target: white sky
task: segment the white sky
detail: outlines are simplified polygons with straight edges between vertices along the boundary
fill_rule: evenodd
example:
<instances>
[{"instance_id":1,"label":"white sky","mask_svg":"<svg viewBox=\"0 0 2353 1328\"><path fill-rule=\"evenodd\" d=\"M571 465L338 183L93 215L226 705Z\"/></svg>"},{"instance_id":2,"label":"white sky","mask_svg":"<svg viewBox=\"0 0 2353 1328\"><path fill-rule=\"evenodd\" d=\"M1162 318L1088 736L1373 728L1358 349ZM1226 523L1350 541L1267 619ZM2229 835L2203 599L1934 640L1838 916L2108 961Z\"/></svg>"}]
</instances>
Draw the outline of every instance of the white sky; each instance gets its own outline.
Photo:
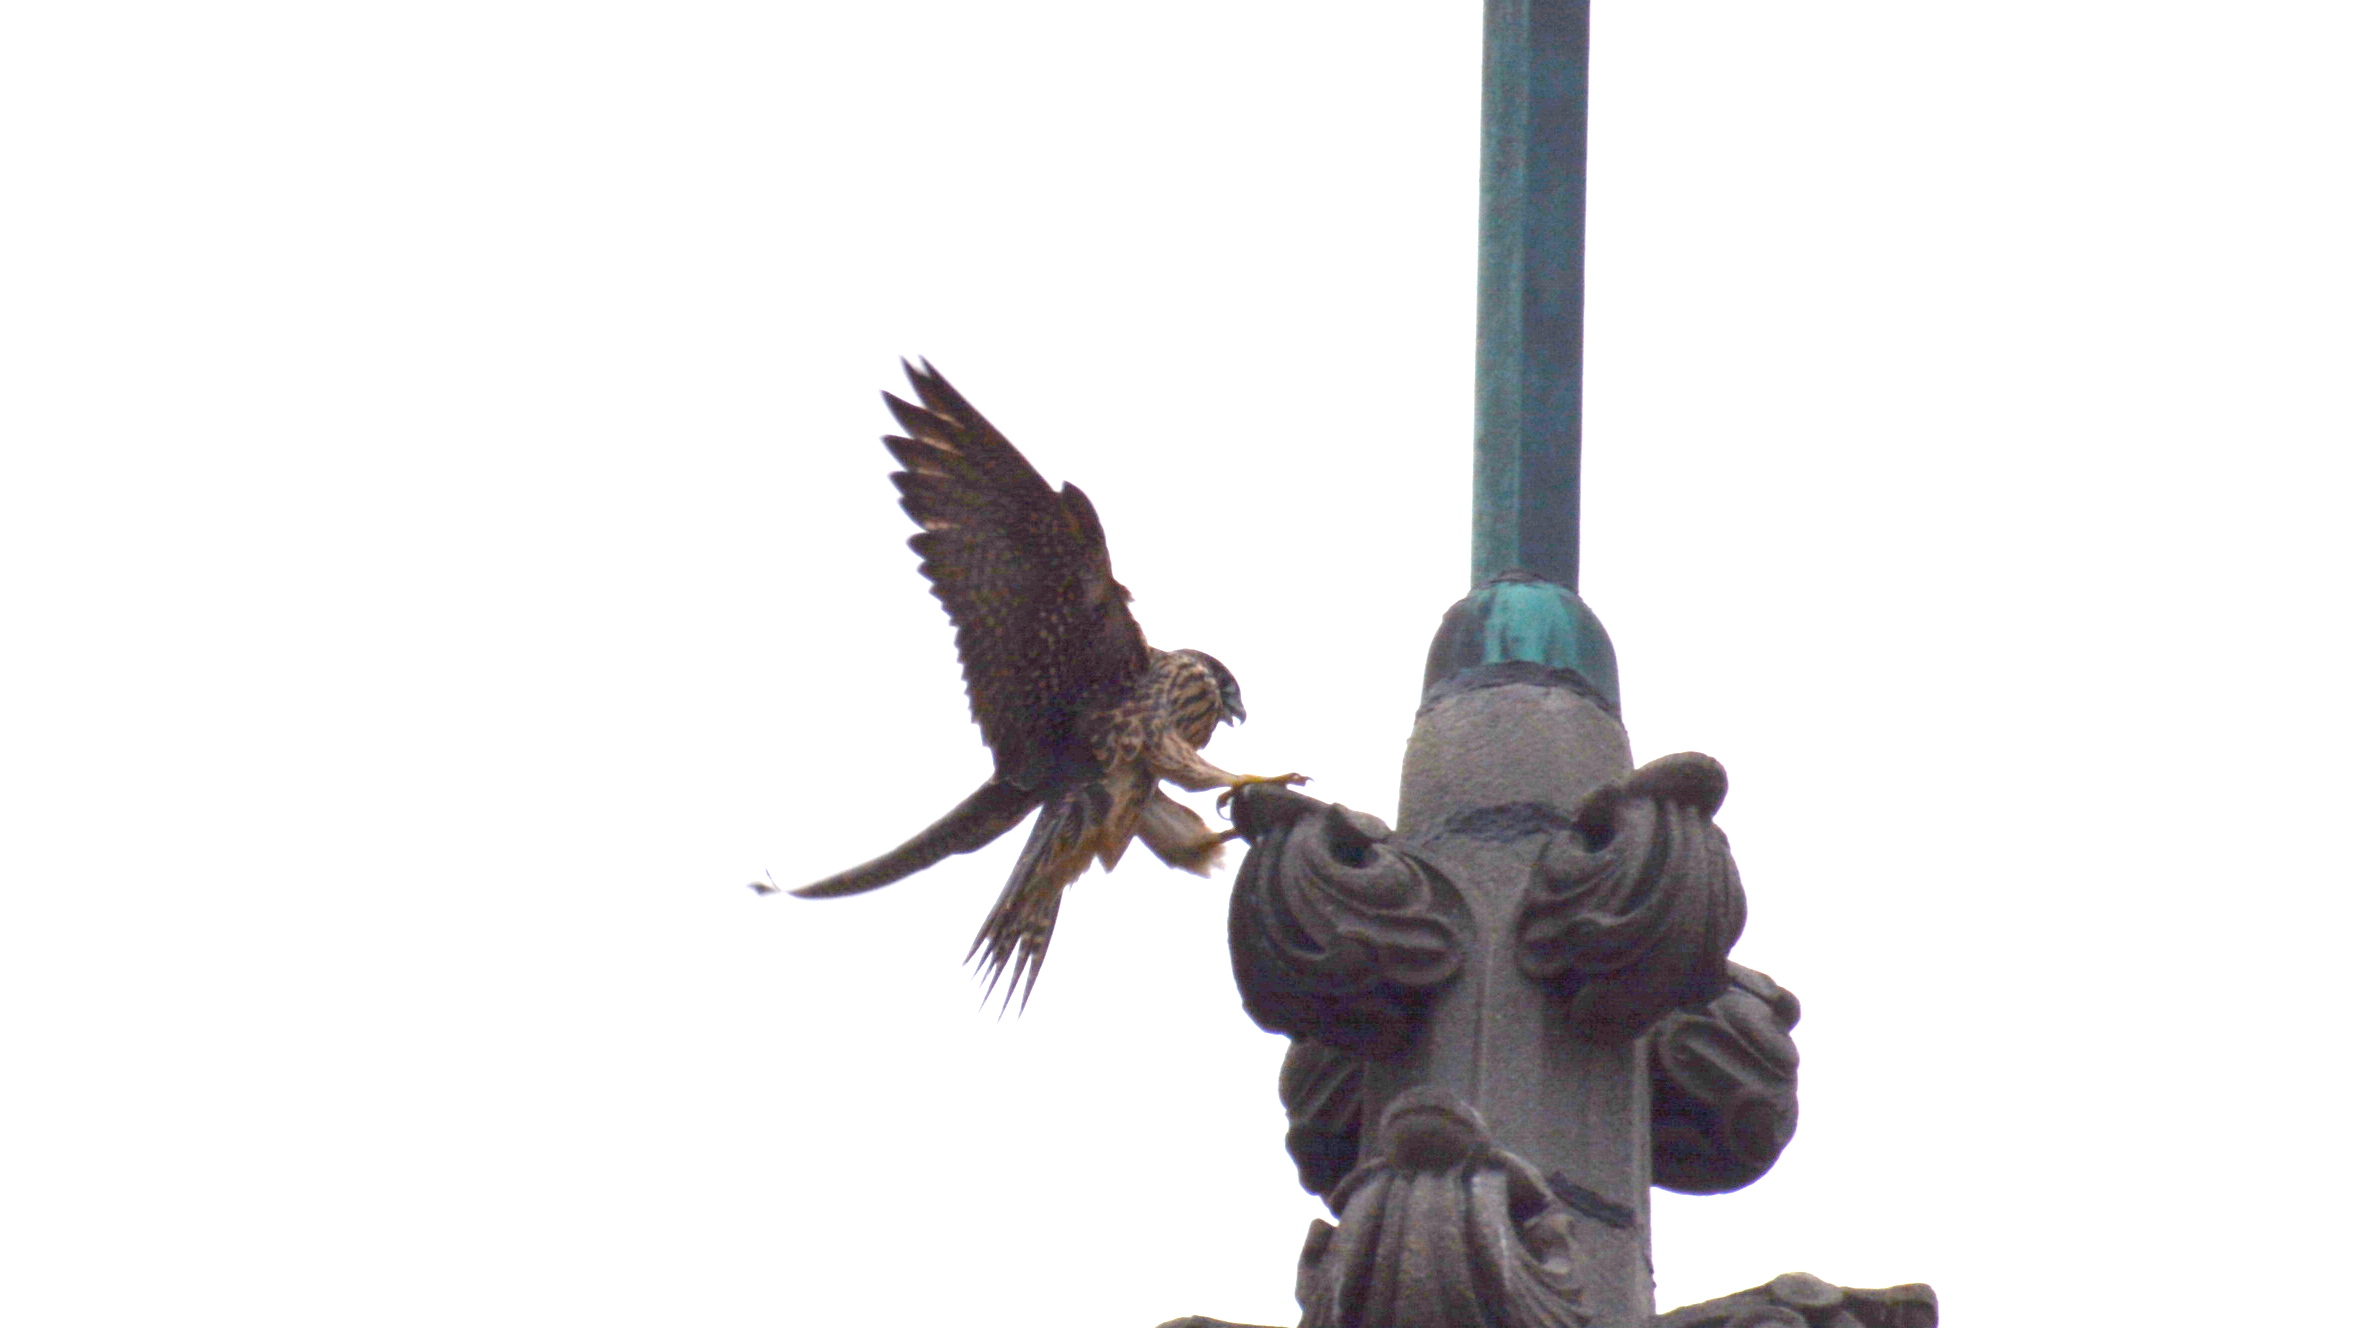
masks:
<instances>
[{"instance_id":1,"label":"white sky","mask_svg":"<svg viewBox=\"0 0 2353 1328\"><path fill-rule=\"evenodd\" d=\"M810 880L897 843L985 775L942 616L917 577L876 438L898 354L928 354L1053 477L1089 489L1153 640L1212 649L1239 674L1254 719L1210 749L1229 768L1309 771L1317 794L1389 816L1429 631L1465 587L1479 7L1456 3L345 4L34 4L0 16L0 676L0 1321L30 1325L955 1324L1145 1328L1185 1312L1290 1324L1293 1260L1313 1215L1282 1153L1273 1039L1240 1014L1223 951L1224 891L1137 856L1077 886L1030 1012L997 1021L959 961L1019 839L852 902L755 900L746 879ZM1617 638L1637 758L1696 748L1724 759L1753 920L1737 955L1801 994L1804 1125L1773 1175L1733 1197L1657 1200L1662 1308L1804 1269L1854 1286L1930 1280L1957 1326L2312 1321L2343 1279L2344 593L2351 22L2334 3L1608 3L1596 22L1585 593Z\"/></svg>"}]
</instances>

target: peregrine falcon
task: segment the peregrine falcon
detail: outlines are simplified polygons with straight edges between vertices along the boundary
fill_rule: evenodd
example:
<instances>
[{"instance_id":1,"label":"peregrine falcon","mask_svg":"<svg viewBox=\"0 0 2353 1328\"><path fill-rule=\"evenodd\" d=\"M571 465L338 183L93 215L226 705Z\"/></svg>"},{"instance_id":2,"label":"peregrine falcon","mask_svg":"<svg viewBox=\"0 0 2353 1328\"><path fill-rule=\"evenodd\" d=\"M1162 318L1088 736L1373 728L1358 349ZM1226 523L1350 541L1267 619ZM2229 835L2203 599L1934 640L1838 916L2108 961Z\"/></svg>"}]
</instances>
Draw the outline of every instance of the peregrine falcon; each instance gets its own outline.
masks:
<instances>
[{"instance_id":1,"label":"peregrine falcon","mask_svg":"<svg viewBox=\"0 0 2353 1328\"><path fill-rule=\"evenodd\" d=\"M1201 651L1150 648L1128 608L1131 595L1112 575L1104 534L1090 500L1073 484L1056 489L927 362L903 367L920 404L883 394L903 433L882 440L904 469L892 474L903 508L921 529L908 541L954 625L972 715L994 757L994 774L950 813L880 858L791 892L802 898L846 897L888 885L941 860L988 845L1036 809L1038 818L1007 882L970 949L991 993L1009 973L1006 1002L1018 988L1025 1006L1050 942L1063 890L1094 860L1113 868L1135 837L1168 865L1206 876L1233 832L1218 832L1158 787L1163 780L1192 791L1250 785L1303 782L1298 774L1267 777L1231 774L1199 755L1218 725L1246 718L1236 679L1218 660Z\"/></svg>"}]
</instances>

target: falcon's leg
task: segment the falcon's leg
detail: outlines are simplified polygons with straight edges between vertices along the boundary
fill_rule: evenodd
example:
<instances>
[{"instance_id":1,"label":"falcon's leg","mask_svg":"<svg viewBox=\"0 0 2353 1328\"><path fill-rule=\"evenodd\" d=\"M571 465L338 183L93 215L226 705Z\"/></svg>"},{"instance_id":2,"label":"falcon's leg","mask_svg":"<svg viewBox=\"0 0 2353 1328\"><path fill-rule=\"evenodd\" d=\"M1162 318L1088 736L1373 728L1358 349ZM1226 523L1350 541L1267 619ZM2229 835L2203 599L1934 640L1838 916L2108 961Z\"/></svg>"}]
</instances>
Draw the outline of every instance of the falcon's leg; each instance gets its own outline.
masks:
<instances>
[{"instance_id":1,"label":"falcon's leg","mask_svg":"<svg viewBox=\"0 0 2353 1328\"><path fill-rule=\"evenodd\" d=\"M1237 836L1238 831L1215 831L1191 809L1155 788L1143 807L1135 831L1151 851L1169 866L1206 876L1221 861L1223 843Z\"/></svg>"},{"instance_id":2,"label":"falcon's leg","mask_svg":"<svg viewBox=\"0 0 2353 1328\"><path fill-rule=\"evenodd\" d=\"M1215 788L1230 790L1254 784L1275 783L1288 785L1306 782L1306 776L1294 773L1277 776L1240 775L1222 769L1204 759L1197 750L1173 739L1160 742L1148 755L1151 772L1155 777L1194 792Z\"/></svg>"}]
</instances>

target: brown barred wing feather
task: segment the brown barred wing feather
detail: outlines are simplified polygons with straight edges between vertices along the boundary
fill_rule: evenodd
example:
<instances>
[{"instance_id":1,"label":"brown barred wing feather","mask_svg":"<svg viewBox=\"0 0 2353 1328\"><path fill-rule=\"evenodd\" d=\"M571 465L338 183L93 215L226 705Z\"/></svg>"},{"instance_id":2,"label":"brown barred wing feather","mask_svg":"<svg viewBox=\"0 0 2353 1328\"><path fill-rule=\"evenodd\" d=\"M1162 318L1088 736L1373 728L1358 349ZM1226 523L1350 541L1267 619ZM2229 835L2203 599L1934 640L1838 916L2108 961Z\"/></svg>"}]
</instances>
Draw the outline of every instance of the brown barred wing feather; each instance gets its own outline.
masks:
<instances>
[{"instance_id":1,"label":"brown barred wing feather","mask_svg":"<svg viewBox=\"0 0 2353 1328\"><path fill-rule=\"evenodd\" d=\"M1034 790L1074 737L1073 728L1088 700L1124 688L1147 669L1147 646L1127 606L1128 594L1113 577L1101 525L1088 499L1073 485L1055 491L997 430L927 364L906 368L920 405L885 393L885 401L905 432L883 440L905 469L892 475L907 512L923 529L909 541L953 623L973 715L995 756L1000 777Z\"/></svg>"},{"instance_id":2,"label":"brown barred wing feather","mask_svg":"<svg viewBox=\"0 0 2353 1328\"><path fill-rule=\"evenodd\" d=\"M1014 826L1040 802L1035 793L992 779L935 823L881 857L791 892L802 898L830 898L862 893L894 883L953 854L970 853L989 844Z\"/></svg>"}]
</instances>

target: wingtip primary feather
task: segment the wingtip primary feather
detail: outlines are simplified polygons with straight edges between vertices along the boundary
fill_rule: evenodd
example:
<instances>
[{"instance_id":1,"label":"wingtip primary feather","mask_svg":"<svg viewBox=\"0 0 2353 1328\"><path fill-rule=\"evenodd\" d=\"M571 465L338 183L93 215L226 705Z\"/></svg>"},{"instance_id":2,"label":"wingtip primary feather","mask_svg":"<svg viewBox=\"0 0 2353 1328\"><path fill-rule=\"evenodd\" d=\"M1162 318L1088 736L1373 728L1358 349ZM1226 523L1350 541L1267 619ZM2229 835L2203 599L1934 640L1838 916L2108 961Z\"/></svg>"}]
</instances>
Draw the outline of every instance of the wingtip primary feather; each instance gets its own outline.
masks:
<instances>
[{"instance_id":1,"label":"wingtip primary feather","mask_svg":"<svg viewBox=\"0 0 2353 1328\"><path fill-rule=\"evenodd\" d=\"M881 394L888 410L903 430L920 438L926 435L936 439L943 434L943 421L926 406L910 402L887 390ZM909 438L908 442L915 442L917 438Z\"/></svg>"},{"instance_id":2,"label":"wingtip primary feather","mask_svg":"<svg viewBox=\"0 0 2353 1328\"><path fill-rule=\"evenodd\" d=\"M985 429L991 427L963 395L926 359L920 359L920 368L908 368L909 381L926 408L940 417L966 429Z\"/></svg>"},{"instance_id":3,"label":"wingtip primary feather","mask_svg":"<svg viewBox=\"0 0 2353 1328\"><path fill-rule=\"evenodd\" d=\"M912 364L903 356L900 363L904 377L918 396L928 399L927 384L938 380L939 376L927 358L918 356Z\"/></svg>"}]
</instances>

